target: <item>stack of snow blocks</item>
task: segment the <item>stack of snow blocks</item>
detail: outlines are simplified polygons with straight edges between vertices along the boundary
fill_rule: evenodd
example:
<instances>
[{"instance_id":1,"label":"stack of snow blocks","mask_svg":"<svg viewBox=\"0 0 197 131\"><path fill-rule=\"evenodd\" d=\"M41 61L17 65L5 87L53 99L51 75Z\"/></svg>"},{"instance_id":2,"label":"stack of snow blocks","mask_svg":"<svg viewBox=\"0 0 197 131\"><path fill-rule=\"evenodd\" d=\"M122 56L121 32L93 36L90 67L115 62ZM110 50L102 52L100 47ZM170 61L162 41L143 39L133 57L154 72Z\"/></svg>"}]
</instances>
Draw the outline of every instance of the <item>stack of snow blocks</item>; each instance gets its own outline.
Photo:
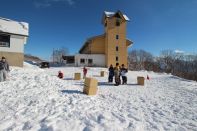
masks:
<instances>
[{"instance_id":1,"label":"stack of snow blocks","mask_svg":"<svg viewBox=\"0 0 197 131\"><path fill-rule=\"evenodd\" d=\"M104 77L105 72L103 71L101 71L100 74L101 77Z\"/></svg>"},{"instance_id":2,"label":"stack of snow blocks","mask_svg":"<svg viewBox=\"0 0 197 131\"><path fill-rule=\"evenodd\" d=\"M74 78L74 80L80 80L81 78L81 73L75 73Z\"/></svg>"},{"instance_id":3,"label":"stack of snow blocks","mask_svg":"<svg viewBox=\"0 0 197 131\"><path fill-rule=\"evenodd\" d=\"M88 95L96 95L97 93L98 87L97 89L98 83L97 79L93 78L90 78L86 77L85 79L83 93L87 94Z\"/></svg>"},{"instance_id":4,"label":"stack of snow blocks","mask_svg":"<svg viewBox=\"0 0 197 131\"><path fill-rule=\"evenodd\" d=\"M140 76L138 78L137 76L137 81L138 85L140 85L144 86L144 84L145 78Z\"/></svg>"}]
</instances>

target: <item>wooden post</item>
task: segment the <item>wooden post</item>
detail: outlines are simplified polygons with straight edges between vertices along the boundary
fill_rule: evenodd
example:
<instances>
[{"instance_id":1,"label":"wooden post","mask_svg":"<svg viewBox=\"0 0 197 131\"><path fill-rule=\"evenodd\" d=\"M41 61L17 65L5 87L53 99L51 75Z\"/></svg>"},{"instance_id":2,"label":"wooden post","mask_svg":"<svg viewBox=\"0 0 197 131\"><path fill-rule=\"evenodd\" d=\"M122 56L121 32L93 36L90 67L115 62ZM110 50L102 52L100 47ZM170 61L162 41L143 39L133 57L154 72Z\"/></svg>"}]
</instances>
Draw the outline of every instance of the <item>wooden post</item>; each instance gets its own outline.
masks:
<instances>
[{"instance_id":1,"label":"wooden post","mask_svg":"<svg viewBox=\"0 0 197 131\"><path fill-rule=\"evenodd\" d=\"M75 73L74 76L74 80L80 80L81 78L81 73Z\"/></svg>"},{"instance_id":2,"label":"wooden post","mask_svg":"<svg viewBox=\"0 0 197 131\"><path fill-rule=\"evenodd\" d=\"M85 78L84 86L83 93L87 94L88 95L96 95L97 91L98 81L96 79L92 78Z\"/></svg>"},{"instance_id":3,"label":"wooden post","mask_svg":"<svg viewBox=\"0 0 197 131\"><path fill-rule=\"evenodd\" d=\"M143 77L137 77L137 81L138 85L140 85L144 86L144 82L145 78Z\"/></svg>"},{"instance_id":4,"label":"wooden post","mask_svg":"<svg viewBox=\"0 0 197 131\"><path fill-rule=\"evenodd\" d=\"M104 77L105 72L103 71L101 71L100 74L101 77Z\"/></svg>"}]
</instances>

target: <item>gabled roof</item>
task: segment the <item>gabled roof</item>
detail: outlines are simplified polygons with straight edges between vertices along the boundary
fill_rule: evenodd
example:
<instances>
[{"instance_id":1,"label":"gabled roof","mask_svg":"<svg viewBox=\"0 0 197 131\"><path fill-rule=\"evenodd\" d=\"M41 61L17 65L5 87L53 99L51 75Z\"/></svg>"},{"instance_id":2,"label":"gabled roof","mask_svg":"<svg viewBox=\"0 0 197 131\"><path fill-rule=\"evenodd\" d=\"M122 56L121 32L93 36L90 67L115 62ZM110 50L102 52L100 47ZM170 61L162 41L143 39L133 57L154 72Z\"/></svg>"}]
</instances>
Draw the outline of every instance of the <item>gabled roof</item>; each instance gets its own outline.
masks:
<instances>
[{"instance_id":1,"label":"gabled roof","mask_svg":"<svg viewBox=\"0 0 197 131\"><path fill-rule=\"evenodd\" d=\"M133 41L127 38L126 41L127 46L133 45Z\"/></svg>"},{"instance_id":2,"label":"gabled roof","mask_svg":"<svg viewBox=\"0 0 197 131\"><path fill-rule=\"evenodd\" d=\"M29 27L28 23L24 22L19 22L12 20L0 17L0 34L1 32L6 33L20 35L24 36L28 36L29 34Z\"/></svg>"},{"instance_id":3,"label":"gabled roof","mask_svg":"<svg viewBox=\"0 0 197 131\"><path fill-rule=\"evenodd\" d=\"M122 16L126 21L130 21L130 19L126 16L128 15L123 14L121 11L113 12L104 11L102 19L102 24L104 22L105 18L109 18L115 16L117 14L123 15Z\"/></svg>"},{"instance_id":4,"label":"gabled roof","mask_svg":"<svg viewBox=\"0 0 197 131\"><path fill-rule=\"evenodd\" d=\"M105 37L105 34L100 34L102 35L99 35L91 37L88 38L80 49L79 52L80 54L81 52L90 42L96 38L101 37Z\"/></svg>"}]
</instances>

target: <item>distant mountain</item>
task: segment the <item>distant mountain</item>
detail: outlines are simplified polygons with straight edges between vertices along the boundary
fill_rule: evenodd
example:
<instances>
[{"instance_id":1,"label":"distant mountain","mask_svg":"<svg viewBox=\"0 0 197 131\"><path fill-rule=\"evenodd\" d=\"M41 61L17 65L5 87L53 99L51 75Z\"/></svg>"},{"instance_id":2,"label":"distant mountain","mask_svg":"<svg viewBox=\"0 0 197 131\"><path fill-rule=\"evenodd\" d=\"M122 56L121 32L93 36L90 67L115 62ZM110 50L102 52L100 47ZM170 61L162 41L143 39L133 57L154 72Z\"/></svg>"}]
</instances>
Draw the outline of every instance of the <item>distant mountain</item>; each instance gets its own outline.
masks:
<instances>
[{"instance_id":1,"label":"distant mountain","mask_svg":"<svg viewBox=\"0 0 197 131\"><path fill-rule=\"evenodd\" d=\"M24 61L28 62L32 62L39 63L42 61L43 61L43 60L36 56L31 55L29 54L25 54L24 57Z\"/></svg>"}]
</instances>

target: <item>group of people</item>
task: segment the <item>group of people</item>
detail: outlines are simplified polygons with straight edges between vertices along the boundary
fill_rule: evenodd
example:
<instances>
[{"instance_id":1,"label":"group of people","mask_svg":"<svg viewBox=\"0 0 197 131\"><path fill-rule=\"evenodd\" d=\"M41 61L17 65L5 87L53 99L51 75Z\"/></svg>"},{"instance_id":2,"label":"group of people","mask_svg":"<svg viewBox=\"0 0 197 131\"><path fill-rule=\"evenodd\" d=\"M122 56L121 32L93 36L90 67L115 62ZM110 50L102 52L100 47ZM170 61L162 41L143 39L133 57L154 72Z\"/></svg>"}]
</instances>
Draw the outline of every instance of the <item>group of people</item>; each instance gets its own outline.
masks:
<instances>
[{"instance_id":1,"label":"group of people","mask_svg":"<svg viewBox=\"0 0 197 131\"><path fill-rule=\"evenodd\" d=\"M119 63L116 63L116 65L114 68L113 65L110 65L109 70L108 82L111 82L109 83L113 82L113 77L115 77L115 86L117 86L121 84L121 81L120 77L122 77L122 84L127 84L127 75L128 69L124 67L126 66L123 64L120 66L119 67Z\"/></svg>"},{"instance_id":2,"label":"group of people","mask_svg":"<svg viewBox=\"0 0 197 131\"><path fill-rule=\"evenodd\" d=\"M5 57L1 57L3 58L0 60L0 82L2 82L6 80L7 80L8 72L10 71L8 62L7 62Z\"/></svg>"},{"instance_id":3,"label":"group of people","mask_svg":"<svg viewBox=\"0 0 197 131\"><path fill-rule=\"evenodd\" d=\"M114 76L115 78L115 86L117 86L121 84L128 84L127 83L127 74L128 70L123 63L120 67L118 62L117 64L116 62L116 66L114 68L113 65L110 65L109 69L109 73L108 82L112 83L113 81ZM87 69L84 65L83 70L83 79L86 78L87 73ZM63 78L63 74L60 70L58 73L58 77L61 79ZM122 77L122 80L121 79L120 77ZM120 82L122 81L122 83Z\"/></svg>"}]
</instances>

